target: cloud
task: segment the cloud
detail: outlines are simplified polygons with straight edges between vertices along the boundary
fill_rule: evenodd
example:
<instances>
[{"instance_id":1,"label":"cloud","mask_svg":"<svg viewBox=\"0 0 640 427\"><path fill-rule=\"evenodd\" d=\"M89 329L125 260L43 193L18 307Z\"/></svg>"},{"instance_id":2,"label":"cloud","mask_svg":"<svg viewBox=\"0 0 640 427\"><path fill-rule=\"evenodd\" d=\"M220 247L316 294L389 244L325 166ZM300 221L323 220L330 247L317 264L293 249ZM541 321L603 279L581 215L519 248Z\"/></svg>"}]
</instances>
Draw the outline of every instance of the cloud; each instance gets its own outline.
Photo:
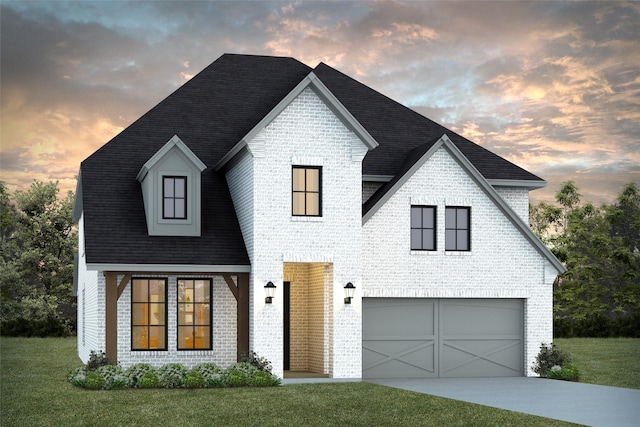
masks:
<instances>
[{"instance_id":1,"label":"cloud","mask_svg":"<svg viewBox=\"0 0 640 427\"><path fill-rule=\"evenodd\" d=\"M548 180L549 188L531 193L534 198L572 178L593 201L613 200L623 182L639 182L640 142L640 3L628 2L217 2L14 2L1 4L2 178L14 189L28 184L33 177L60 179L71 188L80 161L225 52L292 56L313 67L321 60Z\"/></svg>"}]
</instances>

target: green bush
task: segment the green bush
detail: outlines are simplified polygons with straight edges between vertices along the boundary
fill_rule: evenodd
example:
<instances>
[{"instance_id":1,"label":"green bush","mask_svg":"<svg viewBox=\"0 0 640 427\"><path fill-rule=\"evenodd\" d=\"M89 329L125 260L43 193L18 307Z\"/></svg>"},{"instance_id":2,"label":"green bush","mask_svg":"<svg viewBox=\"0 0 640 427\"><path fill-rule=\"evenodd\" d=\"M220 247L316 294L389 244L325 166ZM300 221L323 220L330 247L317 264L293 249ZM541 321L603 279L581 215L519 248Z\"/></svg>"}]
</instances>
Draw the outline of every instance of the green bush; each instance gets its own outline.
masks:
<instances>
[{"instance_id":1,"label":"green bush","mask_svg":"<svg viewBox=\"0 0 640 427\"><path fill-rule=\"evenodd\" d=\"M148 373L152 373L155 374L156 370L153 366L147 363L139 363L133 365L126 370L126 376L128 381L129 387L136 388L141 387L140 382L144 375Z\"/></svg>"},{"instance_id":2,"label":"green bush","mask_svg":"<svg viewBox=\"0 0 640 427\"><path fill-rule=\"evenodd\" d=\"M101 374L95 371L88 371L86 374L85 385L83 386L89 389L98 390L103 388L105 381Z\"/></svg>"},{"instance_id":3,"label":"green bush","mask_svg":"<svg viewBox=\"0 0 640 427\"><path fill-rule=\"evenodd\" d=\"M156 388L160 386L160 381L156 372L149 371L145 372L139 380L138 383L139 388Z\"/></svg>"},{"instance_id":4,"label":"green bush","mask_svg":"<svg viewBox=\"0 0 640 427\"><path fill-rule=\"evenodd\" d=\"M104 378L104 384L103 388L107 390L119 389L128 388L128 380L125 373L121 367L117 365L110 364L99 367L96 371L98 373Z\"/></svg>"},{"instance_id":5,"label":"green bush","mask_svg":"<svg viewBox=\"0 0 640 427\"><path fill-rule=\"evenodd\" d=\"M541 345L539 354L535 357L535 362L532 366L533 371L543 377L547 377L549 372L553 367L557 366L561 367L570 362L570 358L568 354L557 348L554 343L548 344L542 343Z\"/></svg>"},{"instance_id":6,"label":"green bush","mask_svg":"<svg viewBox=\"0 0 640 427\"><path fill-rule=\"evenodd\" d=\"M578 382L580 376L579 371L576 365L572 363L568 363L563 366L556 365L551 368L547 374L547 378L556 379Z\"/></svg>"},{"instance_id":7,"label":"green bush","mask_svg":"<svg viewBox=\"0 0 640 427\"><path fill-rule=\"evenodd\" d=\"M634 312L626 317L611 319L602 315L594 315L580 320L576 320L568 318L554 318L554 337L559 338L592 337L621 337L640 338L640 312Z\"/></svg>"},{"instance_id":8,"label":"green bush","mask_svg":"<svg viewBox=\"0 0 640 427\"><path fill-rule=\"evenodd\" d=\"M224 382L226 386L231 387L242 387L250 385L250 379L248 375L244 371L236 369L233 366L225 371Z\"/></svg>"},{"instance_id":9,"label":"green bush","mask_svg":"<svg viewBox=\"0 0 640 427\"><path fill-rule=\"evenodd\" d=\"M3 301L0 319L2 319L0 326L1 335L6 336L45 337L65 337L71 335L73 329L71 324L60 315L58 301L55 296L45 295L23 297L20 302L10 301Z\"/></svg>"},{"instance_id":10,"label":"green bush","mask_svg":"<svg viewBox=\"0 0 640 427\"><path fill-rule=\"evenodd\" d=\"M73 385L93 389L102 389L109 390L127 388L154 388L158 387L171 388L187 387L192 388L235 387L253 386L260 387L275 386L280 384L281 380L267 371L260 370L255 366L247 362L235 363L224 371L214 363L202 363L189 370L181 364L171 363L165 365L158 369L147 363L139 363L131 366L125 372L119 365L105 364L93 370L89 369L89 365L75 369L69 373L68 379ZM92 352L92 366L103 363L108 359L101 354Z\"/></svg>"},{"instance_id":11,"label":"green bush","mask_svg":"<svg viewBox=\"0 0 640 427\"><path fill-rule=\"evenodd\" d=\"M184 382L187 388L205 388L205 379L202 373L199 372L192 369L187 375Z\"/></svg>"},{"instance_id":12,"label":"green bush","mask_svg":"<svg viewBox=\"0 0 640 427\"><path fill-rule=\"evenodd\" d=\"M81 368L76 368L70 372L67 378L72 385L80 387L85 387L86 381L86 376L87 372L86 367L79 367Z\"/></svg>"},{"instance_id":13,"label":"green bush","mask_svg":"<svg viewBox=\"0 0 640 427\"><path fill-rule=\"evenodd\" d=\"M187 368L180 364L176 363L170 363L163 366L158 370L158 374L159 382L160 386L164 388L179 388L184 387L186 377L188 373Z\"/></svg>"},{"instance_id":14,"label":"green bush","mask_svg":"<svg viewBox=\"0 0 640 427\"><path fill-rule=\"evenodd\" d=\"M224 371L214 363L209 362L207 363L203 363L195 366L192 371L199 373L203 376L204 380L204 388L223 387L224 385Z\"/></svg>"},{"instance_id":15,"label":"green bush","mask_svg":"<svg viewBox=\"0 0 640 427\"><path fill-rule=\"evenodd\" d=\"M266 371L258 371L251 380L251 385L258 387L264 387L275 386L280 384L280 380L276 377Z\"/></svg>"}]
</instances>

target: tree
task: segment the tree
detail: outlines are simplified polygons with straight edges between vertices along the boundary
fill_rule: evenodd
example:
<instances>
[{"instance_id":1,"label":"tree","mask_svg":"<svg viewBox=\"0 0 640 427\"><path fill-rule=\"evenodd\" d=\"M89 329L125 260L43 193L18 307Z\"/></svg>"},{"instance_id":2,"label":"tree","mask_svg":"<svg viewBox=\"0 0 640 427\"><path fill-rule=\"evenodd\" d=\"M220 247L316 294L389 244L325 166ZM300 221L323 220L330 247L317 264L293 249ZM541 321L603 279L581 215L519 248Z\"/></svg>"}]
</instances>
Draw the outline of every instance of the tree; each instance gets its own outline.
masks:
<instances>
[{"instance_id":1,"label":"tree","mask_svg":"<svg viewBox=\"0 0 640 427\"><path fill-rule=\"evenodd\" d=\"M531 227L566 267L568 271L559 277L554 284L554 315L557 324L579 326L581 335L627 334L637 328L634 323L640 321L640 197L636 184L628 184L619 196L617 205L597 207L590 203L581 204L578 188L570 181L563 185L556 195L557 206L542 202L530 208ZM626 327L627 332L619 332Z\"/></svg>"},{"instance_id":2,"label":"tree","mask_svg":"<svg viewBox=\"0 0 640 427\"><path fill-rule=\"evenodd\" d=\"M54 327L56 322L68 328L75 323L75 302L72 294L73 274L73 256L76 246L76 233L72 217L73 195L70 191L64 199L58 199L58 182L45 183L34 181L28 191L16 191L13 198L16 205L12 205L3 183L1 195L3 228L2 235L2 256L0 268L0 300L2 304L0 316L3 326L2 334L9 333L11 329L29 327L28 323L41 322L38 327L41 335L43 328Z\"/></svg>"}]
</instances>

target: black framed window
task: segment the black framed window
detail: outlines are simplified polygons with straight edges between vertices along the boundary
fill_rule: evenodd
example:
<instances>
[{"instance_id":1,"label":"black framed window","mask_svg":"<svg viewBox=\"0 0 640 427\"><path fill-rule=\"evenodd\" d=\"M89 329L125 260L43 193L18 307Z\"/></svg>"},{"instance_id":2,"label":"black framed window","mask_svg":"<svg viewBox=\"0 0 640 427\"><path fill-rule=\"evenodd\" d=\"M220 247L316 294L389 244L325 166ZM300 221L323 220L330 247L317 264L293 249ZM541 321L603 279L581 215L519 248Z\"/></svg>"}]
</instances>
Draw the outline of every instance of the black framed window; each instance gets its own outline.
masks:
<instances>
[{"instance_id":1,"label":"black framed window","mask_svg":"<svg viewBox=\"0 0 640 427\"><path fill-rule=\"evenodd\" d=\"M187 177L181 176L163 176L163 219L187 219Z\"/></svg>"},{"instance_id":2,"label":"black framed window","mask_svg":"<svg viewBox=\"0 0 640 427\"><path fill-rule=\"evenodd\" d=\"M212 279L178 279L178 302L177 306L178 310L178 350L205 349L211 349L211 327L212 323L211 312Z\"/></svg>"},{"instance_id":3,"label":"black framed window","mask_svg":"<svg viewBox=\"0 0 640 427\"><path fill-rule=\"evenodd\" d=\"M134 278L132 281L132 290L131 294L132 300L131 306L132 350L167 350L167 326L166 322L167 316L167 279L149 278Z\"/></svg>"},{"instance_id":4,"label":"black framed window","mask_svg":"<svg viewBox=\"0 0 640 427\"><path fill-rule=\"evenodd\" d=\"M436 242L436 206L411 206L411 250L417 250L434 251L437 249Z\"/></svg>"},{"instance_id":5,"label":"black framed window","mask_svg":"<svg viewBox=\"0 0 640 427\"><path fill-rule=\"evenodd\" d=\"M470 251L470 225L471 207L446 207L445 212L445 250L450 251Z\"/></svg>"},{"instance_id":6,"label":"black framed window","mask_svg":"<svg viewBox=\"0 0 640 427\"><path fill-rule=\"evenodd\" d=\"M293 166L292 171L292 216L322 216L321 210L322 198L321 191L322 167L297 166Z\"/></svg>"}]
</instances>

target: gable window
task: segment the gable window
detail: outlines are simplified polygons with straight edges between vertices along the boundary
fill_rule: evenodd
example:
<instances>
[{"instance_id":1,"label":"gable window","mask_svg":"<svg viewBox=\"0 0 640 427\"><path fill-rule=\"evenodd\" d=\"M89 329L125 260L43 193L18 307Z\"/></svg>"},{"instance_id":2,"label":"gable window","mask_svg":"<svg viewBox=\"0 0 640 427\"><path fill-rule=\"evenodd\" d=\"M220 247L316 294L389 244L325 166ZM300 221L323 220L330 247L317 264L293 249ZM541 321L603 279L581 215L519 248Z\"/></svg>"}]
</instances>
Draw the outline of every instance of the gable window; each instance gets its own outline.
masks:
<instances>
[{"instance_id":1,"label":"gable window","mask_svg":"<svg viewBox=\"0 0 640 427\"><path fill-rule=\"evenodd\" d=\"M470 207L446 207L445 214L445 250L450 251L470 251L470 217L471 211Z\"/></svg>"},{"instance_id":2,"label":"gable window","mask_svg":"<svg viewBox=\"0 0 640 427\"><path fill-rule=\"evenodd\" d=\"M322 216L321 209L321 167L293 166L292 173L292 216Z\"/></svg>"},{"instance_id":3,"label":"gable window","mask_svg":"<svg viewBox=\"0 0 640 427\"><path fill-rule=\"evenodd\" d=\"M137 278L132 280L132 311L131 315L132 339L132 350L167 350L167 327L166 323L167 315L167 279L149 279Z\"/></svg>"},{"instance_id":4,"label":"gable window","mask_svg":"<svg viewBox=\"0 0 640 427\"><path fill-rule=\"evenodd\" d=\"M436 251L436 206L411 206L411 250Z\"/></svg>"},{"instance_id":5,"label":"gable window","mask_svg":"<svg viewBox=\"0 0 640 427\"><path fill-rule=\"evenodd\" d=\"M211 349L211 291L212 281L208 279L178 279L178 350L201 349Z\"/></svg>"},{"instance_id":6,"label":"gable window","mask_svg":"<svg viewBox=\"0 0 640 427\"><path fill-rule=\"evenodd\" d=\"M163 179L163 219L187 219L187 177L185 176L180 177L174 176L165 176Z\"/></svg>"}]
</instances>

